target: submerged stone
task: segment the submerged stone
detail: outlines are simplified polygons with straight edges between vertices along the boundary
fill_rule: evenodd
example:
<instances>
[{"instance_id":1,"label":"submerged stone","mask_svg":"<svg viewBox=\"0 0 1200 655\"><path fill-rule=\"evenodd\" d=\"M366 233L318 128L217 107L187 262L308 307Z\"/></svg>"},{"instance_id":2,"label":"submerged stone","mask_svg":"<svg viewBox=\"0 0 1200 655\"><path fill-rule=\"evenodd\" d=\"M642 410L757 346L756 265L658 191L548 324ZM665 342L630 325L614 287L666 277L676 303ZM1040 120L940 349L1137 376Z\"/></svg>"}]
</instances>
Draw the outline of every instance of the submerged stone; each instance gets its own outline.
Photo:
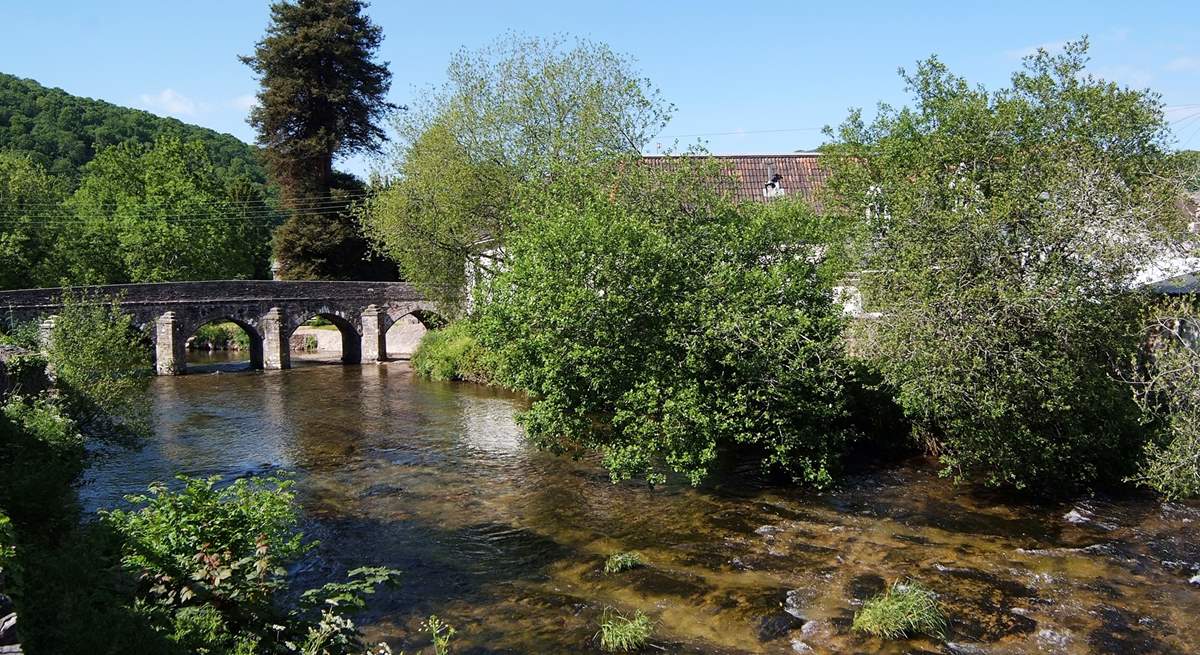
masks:
<instances>
[{"instance_id":1,"label":"submerged stone","mask_svg":"<svg viewBox=\"0 0 1200 655\"><path fill-rule=\"evenodd\" d=\"M804 621L786 611L780 611L761 618L757 628L757 636L760 642L767 642L786 635L793 630L802 627Z\"/></svg>"}]
</instances>

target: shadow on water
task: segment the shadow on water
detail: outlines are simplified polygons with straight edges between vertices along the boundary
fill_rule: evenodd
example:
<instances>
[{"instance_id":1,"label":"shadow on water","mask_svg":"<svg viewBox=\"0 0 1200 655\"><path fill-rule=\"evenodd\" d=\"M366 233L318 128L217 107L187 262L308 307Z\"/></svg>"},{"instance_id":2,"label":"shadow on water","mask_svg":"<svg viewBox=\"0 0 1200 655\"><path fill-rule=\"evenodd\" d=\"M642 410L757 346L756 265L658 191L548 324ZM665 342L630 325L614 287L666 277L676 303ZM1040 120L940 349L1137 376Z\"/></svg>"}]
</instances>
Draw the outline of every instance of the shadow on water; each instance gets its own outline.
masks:
<instances>
[{"instance_id":1,"label":"shadow on water","mask_svg":"<svg viewBox=\"0 0 1200 655\"><path fill-rule=\"evenodd\" d=\"M82 495L90 508L102 507L177 471L230 476L281 470L295 471L306 533L321 543L294 573L311 585L337 578L356 565L388 565L404 571L400 588L377 595L366 618L370 636L409 651L422 646L418 623L433 612L459 628L457 653L595 652L596 625L605 609L644 610L657 621L655 644L673 653L792 653L810 647L816 652L986 652L990 653L1199 652L1200 642L1187 628L1200 610L1200 586L1188 582L1200 569L1195 526L1200 524L1200 505L1103 496L1055 506L1020 503L950 484L919 459L892 468L858 471L832 491L813 492L777 484L754 468L736 464L699 490L677 483L652 488L636 483L612 484L596 461L559 458L527 448L512 417L522 400L493 389L418 381L406 365L301 366L294 370L159 378L153 383L157 437L143 449L103 460L91 471ZM850 634L849 623L862 602L895 580L914 578L938 592L950 618L950 646L925 639L887 643ZM613 576L601 573L605 556L620 550L638 550L648 566Z\"/></svg>"}]
</instances>

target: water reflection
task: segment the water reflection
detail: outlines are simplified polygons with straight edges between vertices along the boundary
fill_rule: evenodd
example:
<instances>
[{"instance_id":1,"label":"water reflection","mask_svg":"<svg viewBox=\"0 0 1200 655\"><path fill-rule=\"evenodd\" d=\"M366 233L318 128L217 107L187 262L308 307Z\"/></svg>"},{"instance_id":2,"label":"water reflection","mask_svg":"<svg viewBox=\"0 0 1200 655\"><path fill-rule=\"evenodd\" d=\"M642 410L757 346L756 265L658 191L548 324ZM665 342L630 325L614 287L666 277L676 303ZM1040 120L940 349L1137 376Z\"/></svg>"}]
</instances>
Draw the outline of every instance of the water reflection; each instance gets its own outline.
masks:
<instances>
[{"instance_id":1,"label":"water reflection","mask_svg":"<svg viewBox=\"0 0 1200 655\"><path fill-rule=\"evenodd\" d=\"M905 652L947 652L951 647L925 640L890 645L848 634L848 623L860 602L896 578L912 577L939 592L951 616L954 652L1022 653L1199 652L1200 642L1189 628L1200 609L1200 585L1188 583L1200 570L1200 507L1194 504L1101 498L1054 508L1013 505L948 484L920 464L856 477L835 492L819 494L760 485L754 471L736 471L701 491L673 484L653 489L634 483L613 485L594 461L573 461L528 449L511 417L520 400L493 390L417 381L405 365L301 366L295 370L157 378L153 388L158 435L144 450L99 461L82 493L90 508L115 504L123 495L176 472L235 475L283 469L296 472L308 532L323 543L296 573L313 585L360 564L384 564L404 570L402 587L377 598L369 618L371 635L410 650L422 643L413 635L422 617L435 612L458 626L462 653L592 652L596 621L605 607L646 609L659 623L655 644L678 653ZM629 548L639 550L651 565L616 576L600 574L604 555Z\"/></svg>"}]
</instances>

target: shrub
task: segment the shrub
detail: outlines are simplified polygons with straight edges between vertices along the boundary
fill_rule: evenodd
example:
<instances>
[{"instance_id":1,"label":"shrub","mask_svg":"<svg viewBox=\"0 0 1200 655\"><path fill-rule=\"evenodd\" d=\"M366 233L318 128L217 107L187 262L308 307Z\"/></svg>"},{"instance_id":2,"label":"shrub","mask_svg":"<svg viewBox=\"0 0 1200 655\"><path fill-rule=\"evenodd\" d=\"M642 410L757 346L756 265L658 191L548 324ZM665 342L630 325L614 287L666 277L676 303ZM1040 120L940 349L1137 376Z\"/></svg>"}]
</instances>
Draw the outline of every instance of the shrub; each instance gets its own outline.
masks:
<instances>
[{"instance_id":1,"label":"shrub","mask_svg":"<svg viewBox=\"0 0 1200 655\"><path fill-rule=\"evenodd\" d=\"M149 431L149 405L146 389L152 370L149 348L144 338L135 327L130 316L121 311L117 299L105 299L66 291L61 300L61 309L55 320L47 356L55 377L55 385L62 396L66 409L85 431L97 436L144 434Z\"/></svg>"},{"instance_id":2,"label":"shrub","mask_svg":"<svg viewBox=\"0 0 1200 655\"><path fill-rule=\"evenodd\" d=\"M615 553L606 559L604 567L604 573L609 574L613 574L639 567L643 565L643 561L639 553L630 551L631 552L621 552Z\"/></svg>"},{"instance_id":3,"label":"shrub","mask_svg":"<svg viewBox=\"0 0 1200 655\"><path fill-rule=\"evenodd\" d=\"M412 356L412 366L418 374L435 381L446 381L457 380L487 384L496 382L495 367L491 354L478 341L472 331L472 324L466 321L459 321L444 328L431 330L425 334Z\"/></svg>"},{"instance_id":4,"label":"shrub","mask_svg":"<svg viewBox=\"0 0 1200 655\"><path fill-rule=\"evenodd\" d=\"M301 652L337 654L364 651L359 632L345 614L364 607L363 596L394 577L394 571L367 567L351 571L347 582L330 584L300 594L300 606L285 612L278 601L288 593L286 567L311 548L295 529L298 519L290 483L276 478L240 479L227 486L217 487L218 478L203 480L181 477L183 488L175 492L160 484L151 485L150 494L128 497L140 509L105 511L103 521L123 537L122 564L142 581L137 609L156 629L190 651L277 653L299 643Z\"/></svg>"},{"instance_id":5,"label":"shrub","mask_svg":"<svg viewBox=\"0 0 1200 655\"><path fill-rule=\"evenodd\" d=\"M868 600L855 616L852 625L853 630L888 639L900 639L921 634L941 639L945 637L946 622L935 593L913 582L896 582L884 593Z\"/></svg>"},{"instance_id":6,"label":"shrub","mask_svg":"<svg viewBox=\"0 0 1200 655\"><path fill-rule=\"evenodd\" d=\"M532 405L519 418L533 444L564 454L600 450L614 480L640 476L659 483L673 470L697 483L706 476L722 449L741 448L799 481L822 485L831 482L851 434L845 424L843 381L849 370L843 354L841 308L833 303L829 276L818 255L826 239L821 222L804 203L734 206L723 200L707 166L680 161L676 171L654 172L635 162L611 171L562 170L556 185L519 214L519 228L506 245L512 266L485 286L476 332L484 346L496 353L507 381L533 395Z\"/></svg>"},{"instance_id":7,"label":"shrub","mask_svg":"<svg viewBox=\"0 0 1200 655\"><path fill-rule=\"evenodd\" d=\"M1161 427L1155 438L1147 444L1143 467L1132 479L1173 499L1200 495L1200 318L1195 299L1179 299L1151 309L1148 315L1148 327L1152 340L1148 361L1138 367L1134 380L1135 397L1149 416L1157 418Z\"/></svg>"},{"instance_id":8,"label":"shrub","mask_svg":"<svg viewBox=\"0 0 1200 655\"><path fill-rule=\"evenodd\" d=\"M74 518L74 483L84 467L84 441L74 421L57 406L44 398L29 400L14 396L9 399L0 412L0 494L0 504L19 528L40 532L62 528L61 522L71 522Z\"/></svg>"},{"instance_id":9,"label":"shrub","mask_svg":"<svg viewBox=\"0 0 1200 655\"><path fill-rule=\"evenodd\" d=\"M653 631L653 623L640 609L630 618L612 610L606 610L602 618L598 634L601 649L607 652L632 652L640 649L646 645Z\"/></svg>"}]
</instances>

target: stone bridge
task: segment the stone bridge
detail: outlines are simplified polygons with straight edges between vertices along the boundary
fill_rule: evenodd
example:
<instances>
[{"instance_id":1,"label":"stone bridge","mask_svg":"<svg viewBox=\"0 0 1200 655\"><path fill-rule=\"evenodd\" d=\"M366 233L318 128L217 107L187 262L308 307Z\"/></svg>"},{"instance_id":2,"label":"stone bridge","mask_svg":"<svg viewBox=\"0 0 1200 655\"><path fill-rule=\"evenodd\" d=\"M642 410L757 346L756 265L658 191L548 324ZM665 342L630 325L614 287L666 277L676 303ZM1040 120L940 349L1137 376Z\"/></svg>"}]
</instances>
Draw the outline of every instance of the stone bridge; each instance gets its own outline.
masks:
<instances>
[{"instance_id":1,"label":"stone bridge","mask_svg":"<svg viewBox=\"0 0 1200 655\"><path fill-rule=\"evenodd\" d=\"M386 333L395 322L411 314L427 327L439 320L434 307L409 284L396 282L282 281L253 280L155 283L78 287L74 291L94 296L117 298L121 307L148 334L154 349L156 371L162 376L186 373L186 342L202 326L213 321L232 321L249 335L251 365L256 368L278 369L291 368L289 340L298 327L315 317L325 318L338 328L342 338L342 360L346 363L373 362L388 360ZM48 321L58 311L63 288L0 291L0 320L11 322Z\"/></svg>"}]
</instances>

